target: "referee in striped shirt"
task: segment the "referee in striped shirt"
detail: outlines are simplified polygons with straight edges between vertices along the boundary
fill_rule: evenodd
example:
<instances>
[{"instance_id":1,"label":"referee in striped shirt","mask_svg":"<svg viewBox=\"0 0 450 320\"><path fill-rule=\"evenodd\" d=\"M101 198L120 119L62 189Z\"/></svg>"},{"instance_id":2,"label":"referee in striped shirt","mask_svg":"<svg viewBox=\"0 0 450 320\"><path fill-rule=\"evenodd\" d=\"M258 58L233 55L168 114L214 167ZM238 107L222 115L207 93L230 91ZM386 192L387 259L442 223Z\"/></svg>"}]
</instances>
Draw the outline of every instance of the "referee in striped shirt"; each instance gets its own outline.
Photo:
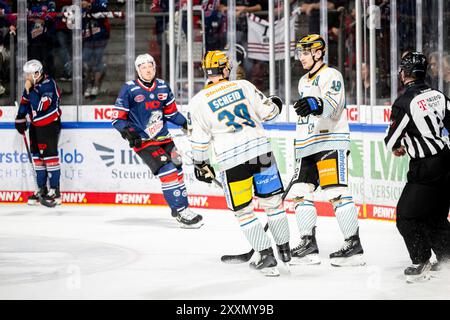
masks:
<instances>
[{"instance_id":1,"label":"referee in striped shirt","mask_svg":"<svg viewBox=\"0 0 450 320\"><path fill-rule=\"evenodd\" d=\"M444 136L444 128L450 132L450 99L439 91L431 89L424 81L427 69L427 60L423 54L416 52L409 52L402 57L399 72L400 78L405 88L405 92L393 103L390 124L385 141L387 148L392 151L394 155L400 157L408 153L410 160L406 184L397 205L397 227L404 240L413 264L404 270L407 281L413 281L429 278L429 272L430 268L437 269L444 263L449 263L450 253L450 223L448 219L450 204L450 145L448 136ZM432 266L429 260L433 250L439 263Z\"/></svg>"}]
</instances>

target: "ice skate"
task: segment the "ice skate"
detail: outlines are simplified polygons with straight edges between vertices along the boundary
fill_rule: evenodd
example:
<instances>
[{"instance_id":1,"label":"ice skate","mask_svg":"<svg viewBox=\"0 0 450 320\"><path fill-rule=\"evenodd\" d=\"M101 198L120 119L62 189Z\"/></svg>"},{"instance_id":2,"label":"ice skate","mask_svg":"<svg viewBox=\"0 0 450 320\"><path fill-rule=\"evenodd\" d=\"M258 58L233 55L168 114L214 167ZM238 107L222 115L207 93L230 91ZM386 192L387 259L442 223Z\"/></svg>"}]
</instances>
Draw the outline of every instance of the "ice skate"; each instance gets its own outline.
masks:
<instances>
[{"instance_id":1,"label":"ice skate","mask_svg":"<svg viewBox=\"0 0 450 320\"><path fill-rule=\"evenodd\" d=\"M442 272L446 272L450 271L450 260L448 259L440 259L442 260L438 260L431 263L431 267L430 272L431 270L431 276L435 278L439 278L440 277Z\"/></svg>"},{"instance_id":2,"label":"ice skate","mask_svg":"<svg viewBox=\"0 0 450 320\"><path fill-rule=\"evenodd\" d=\"M250 268L254 269L259 271L266 276L273 277L281 275L277 267L277 262L274 255L272 248L268 248L259 252L259 257L257 260L250 263Z\"/></svg>"},{"instance_id":3,"label":"ice skate","mask_svg":"<svg viewBox=\"0 0 450 320\"><path fill-rule=\"evenodd\" d=\"M197 229L201 227L204 224L202 220L202 216L197 214L193 212L188 208L183 209L185 210L180 211L176 217L177 221L180 223L180 227L182 228L191 229Z\"/></svg>"},{"instance_id":4,"label":"ice skate","mask_svg":"<svg viewBox=\"0 0 450 320\"><path fill-rule=\"evenodd\" d=\"M312 235L308 235L302 236L299 245L291 250L292 258L290 262L291 265L315 265L321 263L320 259L318 255L319 252L315 236L315 226L312 231Z\"/></svg>"},{"instance_id":5,"label":"ice skate","mask_svg":"<svg viewBox=\"0 0 450 320\"><path fill-rule=\"evenodd\" d=\"M430 279L431 277L431 270L432 266L430 262L426 261L425 263L413 264L406 268L404 271L407 283L412 283L426 281Z\"/></svg>"},{"instance_id":6,"label":"ice skate","mask_svg":"<svg viewBox=\"0 0 450 320\"><path fill-rule=\"evenodd\" d=\"M59 187L55 187L57 188L51 188L47 194L42 197L47 201L52 202L53 200L56 204L57 205L61 205L62 201L62 198L60 192Z\"/></svg>"},{"instance_id":7,"label":"ice skate","mask_svg":"<svg viewBox=\"0 0 450 320\"><path fill-rule=\"evenodd\" d=\"M281 261L285 263L289 262L291 259L291 252L289 244L289 242L286 242L286 243L279 245L277 245L278 256Z\"/></svg>"},{"instance_id":8,"label":"ice skate","mask_svg":"<svg viewBox=\"0 0 450 320\"><path fill-rule=\"evenodd\" d=\"M43 187L41 188L40 188L32 195L28 197L28 202L27 200L28 205L36 205L40 204L39 199L39 197L41 197L45 196L48 192L47 187Z\"/></svg>"},{"instance_id":9,"label":"ice skate","mask_svg":"<svg viewBox=\"0 0 450 320\"><path fill-rule=\"evenodd\" d=\"M364 252L360 242L358 231L356 234L352 236L345 240L345 242L343 246L340 250L330 254L331 264L333 266L341 267L342 266L361 266L366 264L363 258L363 254Z\"/></svg>"}]
</instances>

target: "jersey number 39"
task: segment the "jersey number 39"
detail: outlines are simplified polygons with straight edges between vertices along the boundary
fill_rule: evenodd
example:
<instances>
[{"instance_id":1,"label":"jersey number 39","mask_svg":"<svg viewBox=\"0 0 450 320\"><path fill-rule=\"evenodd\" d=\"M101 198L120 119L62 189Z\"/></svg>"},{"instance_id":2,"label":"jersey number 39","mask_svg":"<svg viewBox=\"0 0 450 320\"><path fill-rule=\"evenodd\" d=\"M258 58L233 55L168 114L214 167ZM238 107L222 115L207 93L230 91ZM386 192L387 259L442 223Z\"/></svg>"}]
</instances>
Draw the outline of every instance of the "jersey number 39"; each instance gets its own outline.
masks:
<instances>
[{"instance_id":1,"label":"jersey number 39","mask_svg":"<svg viewBox=\"0 0 450 320\"><path fill-rule=\"evenodd\" d=\"M244 124L251 127L255 127L255 122L251 118L246 104L242 103L235 106L232 113L228 110L222 110L218 115L218 120L221 121L225 119L229 120L225 124L225 125L234 127L236 132L242 130ZM242 119L238 124L236 117Z\"/></svg>"}]
</instances>

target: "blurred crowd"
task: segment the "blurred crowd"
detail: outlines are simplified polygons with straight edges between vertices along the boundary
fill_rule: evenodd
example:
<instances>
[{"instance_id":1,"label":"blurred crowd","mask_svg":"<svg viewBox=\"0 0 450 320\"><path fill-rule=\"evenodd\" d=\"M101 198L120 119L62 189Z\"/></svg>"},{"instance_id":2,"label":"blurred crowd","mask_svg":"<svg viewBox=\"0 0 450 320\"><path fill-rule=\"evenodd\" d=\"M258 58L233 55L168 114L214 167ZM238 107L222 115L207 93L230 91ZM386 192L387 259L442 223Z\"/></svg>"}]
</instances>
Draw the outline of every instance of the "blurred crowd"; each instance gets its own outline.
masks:
<instances>
[{"instance_id":1,"label":"blurred crowd","mask_svg":"<svg viewBox=\"0 0 450 320\"><path fill-rule=\"evenodd\" d=\"M42 61L47 73L62 81L72 81L72 31L65 17L61 13L71 9L72 0L49 1L45 0L28 1L27 37L28 41L27 53L29 60L33 58ZM107 89L114 91L114 86L102 82L116 80L105 78L106 70L114 68L125 71L125 61L117 66L117 59L104 57L110 42L112 27L110 17L94 17L89 14L118 10L125 11L126 0L82 0L81 4L83 15L82 21L83 95L85 99L94 99ZM260 47L254 45L252 38L260 27L263 31L268 15L268 1L236 0L237 78L247 78L267 93L269 86L269 62L254 53L264 54L268 44L264 35L257 39L262 42ZM328 4L328 34L327 53L328 63L338 68L345 77L348 103L356 103L356 88L355 1L329 0ZM142 20L136 20L136 44L148 40L147 51L156 58L159 76L167 75L169 67L167 35L169 0L136 0L137 13L147 13L145 26L141 26ZM194 15L194 28L197 32L194 42L203 50L227 50L227 0L193 0L197 10ZM377 9L376 54L377 104L391 104L390 75L390 0L376 0ZM17 1L0 0L0 97L8 94L10 78L10 46L16 42ZM436 89L439 85L439 61L437 31L437 1L423 0L423 51L429 58L428 82ZM295 41L305 34L320 33L320 0L290 0L291 18L295 16L294 33ZM416 1L397 1L398 33L398 54L416 48ZM368 105L370 93L369 32L366 23L369 0L364 0L363 5L363 54L362 77L364 103ZM449 35L446 31L444 40L443 69L444 92L450 95L450 74ZM284 56L276 60L276 78L278 94L284 95ZM174 1L183 33L187 33L186 14L186 0ZM296 92L297 82L304 72L292 56L291 63L292 92ZM279 24L284 17L284 0L275 0L275 19ZM198 58L195 62L196 77L203 77ZM449 8L444 8L444 19L448 19ZM123 32L126 27L123 23L115 27ZM107 65L114 60L115 65ZM101 101L108 104L114 101Z\"/></svg>"}]
</instances>

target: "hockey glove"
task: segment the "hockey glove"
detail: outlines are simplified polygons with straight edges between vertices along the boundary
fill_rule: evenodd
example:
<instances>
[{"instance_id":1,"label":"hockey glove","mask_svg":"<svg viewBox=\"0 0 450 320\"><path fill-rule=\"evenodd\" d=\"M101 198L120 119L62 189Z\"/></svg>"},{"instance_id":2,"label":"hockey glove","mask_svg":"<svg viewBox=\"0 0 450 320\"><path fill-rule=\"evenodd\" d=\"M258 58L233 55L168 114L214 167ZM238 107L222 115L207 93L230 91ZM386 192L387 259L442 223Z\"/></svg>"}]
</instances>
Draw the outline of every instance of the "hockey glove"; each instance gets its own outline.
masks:
<instances>
[{"instance_id":1,"label":"hockey glove","mask_svg":"<svg viewBox=\"0 0 450 320\"><path fill-rule=\"evenodd\" d=\"M122 137L127 140L128 140L129 144L129 145L132 149L133 147L140 148L142 145L142 140L140 136L135 130L135 129L128 126L126 126L121 132Z\"/></svg>"},{"instance_id":2,"label":"hockey glove","mask_svg":"<svg viewBox=\"0 0 450 320\"><path fill-rule=\"evenodd\" d=\"M25 134L24 133L27 129L27 121L25 117L21 118L18 116L17 115L15 122L15 126L16 130L21 134Z\"/></svg>"},{"instance_id":3,"label":"hockey glove","mask_svg":"<svg viewBox=\"0 0 450 320\"><path fill-rule=\"evenodd\" d=\"M280 97L275 95L271 95L273 96L270 96L267 98L271 99L274 104L278 107L279 111L279 113L281 113L283 105L283 103Z\"/></svg>"},{"instance_id":4,"label":"hockey glove","mask_svg":"<svg viewBox=\"0 0 450 320\"><path fill-rule=\"evenodd\" d=\"M323 110L323 102L321 98L320 98L309 96L310 97L305 97L298 100L293 106L298 116L305 117L309 115L309 114L318 115L322 114Z\"/></svg>"},{"instance_id":5,"label":"hockey glove","mask_svg":"<svg viewBox=\"0 0 450 320\"><path fill-rule=\"evenodd\" d=\"M194 171L196 179L200 181L208 183L212 183L212 182L215 177L215 172L213 168L209 163L208 161L204 161L200 162L194 161Z\"/></svg>"},{"instance_id":6,"label":"hockey glove","mask_svg":"<svg viewBox=\"0 0 450 320\"><path fill-rule=\"evenodd\" d=\"M181 129L183 133L183 134L187 135L188 133L188 131L187 120L186 120L181 127Z\"/></svg>"}]
</instances>

